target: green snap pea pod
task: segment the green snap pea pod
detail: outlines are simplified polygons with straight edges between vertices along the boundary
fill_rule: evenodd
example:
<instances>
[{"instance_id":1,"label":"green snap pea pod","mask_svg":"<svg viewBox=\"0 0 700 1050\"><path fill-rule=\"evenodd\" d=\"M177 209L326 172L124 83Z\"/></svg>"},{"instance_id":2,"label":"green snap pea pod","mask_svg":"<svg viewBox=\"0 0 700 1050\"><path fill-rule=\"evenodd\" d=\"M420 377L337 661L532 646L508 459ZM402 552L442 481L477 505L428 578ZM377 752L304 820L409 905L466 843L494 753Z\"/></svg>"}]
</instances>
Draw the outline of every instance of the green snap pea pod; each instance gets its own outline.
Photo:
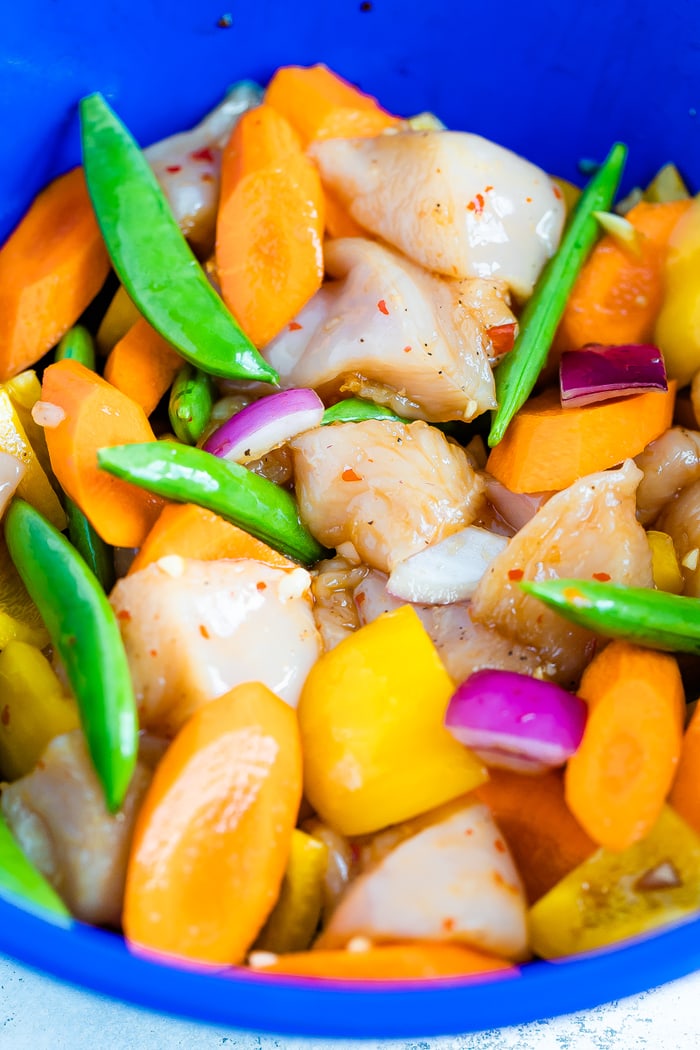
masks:
<instances>
[{"instance_id":1,"label":"green snap pea pod","mask_svg":"<svg viewBox=\"0 0 700 1050\"><path fill-rule=\"evenodd\" d=\"M14 500L5 516L5 536L11 557L30 595L42 616L53 644L63 663L80 712L81 721L94 767L103 787L108 808L113 812L119 809L131 779L137 756L137 712L128 664L115 615L97 580L73 546L29 504L21 500Z\"/></svg>"},{"instance_id":2,"label":"green snap pea pod","mask_svg":"<svg viewBox=\"0 0 700 1050\"><path fill-rule=\"evenodd\" d=\"M0 896L7 898L12 902L48 913L53 917L61 919L70 919L70 913L61 899L49 883L28 859L14 838L4 818L0 814Z\"/></svg>"},{"instance_id":3,"label":"green snap pea pod","mask_svg":"<svg viewBox=\"0 0 700 1050\"><path fill-rule=\"evenodd\" d=\"M411 422L398 415L388 408L359 398L348 398L326 409L321 421L321 425L343 422L361 422L366 420L387 419L404 422Z\"/></svg>"},{"instance_id":4,"label":"green snap pea pod","mask_svg":"<svg viewBox=\"0 0 700 1050\"><path fill-rule=\"evenodd\" d=\"M210 418L214 402L214 385L210 375L189 365L184 365L177 375L171 389L168 408L170 424L174 433L179 440L187 444L196 444L203 432Z\"/></svg>"},{"instance_id":5,"label":"green snap pea pod","mask_svg":"<svg viewBox=\"0 0 700 1050\"><path fill-rule=\"evenodd\" d=\"M675 595L663 591L588 580L561 579L542 581L525 581L520 584L525 592L537 598L566 619L605 636L624 639L652 649L700 654L700 599Z\"/></svg>"},{"instance_id":6,"label":"green snap pea pod","mask_svg":"<svg viewBox=\"0 0 700 1050\"><path fill-rule=\"evenodd\" d=\"M58 344L55 354L55 360L71 359L76 360L90 370L95 370L95 351L93 338L89 331L82 325L76 325L67 331Z\"/></svg>"},{"instance_id":7,"label":"green snap pea pod","mask_svg":"<svg viewBox=\"0 0 700 1050\"><path fill-rule=\"evenodd\" d=\"M142 314L188 361L214 375L276 383L278 375L262 358L210 284L180 230L154 174L139 147L99 92L81 99L80 107L83 160L87 184L98 222L115 270L129 295Z\"/></svg>"},{"instance_id":8,"label":"green snap pea pod","mask_svg":"<svg viewBox=\"0 0 700 1050\"><path fill-rule=\"evenodd\" d=\"M601 166L583 191L564 231L558 250L543 269L533 294L520 317L519 334L513 348L495 370L496 396L498 407L493 417L488 443L492 448L501 440L513 416L528 398L544 365L557 328L578 275L598 236L599 226L593 211L610 211L617 190L627 154L627 147L621 143L616 143Z\"/></svg>"},{"instance_id":9,"label":"green snap pea pod","mask_svg":"<svg viewBox=\"0 0 700 1050\"><path fill-rule=\"evenodd\" d=\"M114 561L112 548L106 544L77 505L71 499L66 498L64 506L68 522L68 533L70 541L83 558L107 594L115 583Z\"/></svg>"},{"instance_id":10,"label":"green snap pea pod","mask_svg":"<svg viewBox=\"0 0 700 1050\"><path fill-rule=\"evenodd\" d=\"M98 451L98 465L113 475L171 500L193 503L211 510L292 558L304 564L313 564L327 553L301 522L296 501L286 490L234 462L219 458L201 449L166 441L108 447Z\"/></svg>"}]
</instances>

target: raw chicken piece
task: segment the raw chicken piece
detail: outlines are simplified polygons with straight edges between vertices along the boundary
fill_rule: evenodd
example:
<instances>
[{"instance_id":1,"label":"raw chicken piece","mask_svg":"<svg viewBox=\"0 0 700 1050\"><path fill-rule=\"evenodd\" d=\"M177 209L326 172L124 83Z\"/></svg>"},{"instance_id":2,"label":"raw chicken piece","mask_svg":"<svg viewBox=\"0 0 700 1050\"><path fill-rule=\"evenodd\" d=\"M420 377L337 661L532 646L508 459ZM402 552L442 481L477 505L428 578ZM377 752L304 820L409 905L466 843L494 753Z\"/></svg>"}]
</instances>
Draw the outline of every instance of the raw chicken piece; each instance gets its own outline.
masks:
<instances>
[{"instance_id":1,"label":"raw chicken piece","mask_svg":"<svg viewBox=\"0 0 700 1050\"><path fill-rule=\"evenodd\" d=\"M94 924L119 928L128 853L136 815L151 779L152 771L146 762L139 760L121 810L113 816L105 807L103 790L94 771L81 730L75 730L51 740L34 772L2 788L2 812L23 851L48 880L77 919Z\"/></svg>"},{"instance_id":2,"label":"raw chicken piece","mask_svg":"<svg viewBox=\"0 0 700 1050\"><path fill-rule=\"evenodd\" d=\"M591 474L551 497L527 524L512 538L504 551L494 559L479 585L472 601L472 614L477 621L489 627L495 627L510 639L537 649L543 660L551 663L551 677L567 687L575 687L595 643L594 634L563 619L535 599L524 594L519 587L519 580L559 578L603 579L635 586L653 587L650 548L643 528L636 520L635 492L642 475L632 460L627 460L620 469Z\"/></svg>"},{"instance_id":3,"label":"raw chicken piece","mask_svg":"<svg viewBox=\"0 0 700 1050\"><path fill-rule=\"evenodd\" d=\"M334 139L312 143L308 151L319 165L323 181L347 208L352 218L428 269L452 277L501 278L521 298L529 297L541 268L557 248L566 212L560 194L544 171L502 147L471 133L444 131L423 131L379 136L366 139Z\"/></svg>"},{"instance_id":4,"label":"raw chicken piece","mask_svg":"<svg viewBox=\"0 0 700 1050\"><path fill-rule=\"evenodd\" d=\"M260 681L292 706L296 705L306 675L320 653L321 645L311 609L309 572L299 567L291 571L271 567L252 559L207 562L168 556L117 582L109 598L118 619L129 662L142 727L171 737L198 707L245 681Z\"/></svg>"},{"instance_id":5,"label":"raw chicken piece","mask_svg":"<svg viewBox=\"0 0 700 1050\"><path fill-rule=\"evenodd\" d=\"M372 420L363 422L337 424L308 431L291 441L294 458L295 482L301 517L315 537L330 548L349 542L366 565L389 572L397 562L472 523L483 502L483 482L460 447L449 443L440 431L421 421L409 425L389 420Z\"/></svg>"},{"instance_id":6,"label":"raw chicken piece","mask_svg":"<svg viewBox=\"0 0 700 1050\"><path fill-rule=\"evenodd\" d=\"M682 489L700 479L700 433L680 427L673 427L649 444L634 460L643 474L637 492L637 515L642 524L650 525L663 509L664 505L675 498Z\"/></svg>"},{"instance_id":7,"label":"raw chicken piece","mask_svg":"<svg viewBox=\"0 0 700 1050\"><path fill-rule=\"evenodd\" d=\"M269 343L263 354L280 375L282 386L318 388L327 399L343 389L361 393L368 380L395 392L397 399L392 405L399 414L436 421L455 419L469 420L495 406L494 380L487 358L493 349L487 330L517 324L509 308L506 286L500 281L456 280L432 275L383 245L360 238L344 238L325 243L326 270L336 280L326 283L297 315L295 322Z\"/></svg>"},{"instance_id":8,"label":"raw chicken piece","mask_svg":"<svg viewBox=\"0 0 700 1050\"><path fill-rule=\"evenodd\" d=\"M655 528L667 533L672 537L676 551L681 561L681 569L685 580L683 592L686 596L700 597L700 479L682 490L675 500L667 504L655 524Z\"/></svg>"},{"instance_id":9,"label":"raw chicken piece","mask_svg":"<svg viewBox=\"0 0 700 1050\"><path fill-rule=\"evenodd\" d=\"M348 886L317 944L324 948L344 947L356 935L376 942L409 940L456 941L518 961L528 956L525 897L522 885L507 847L486 806L467 797L388 833L392 836L398 831L402 839L368 871L358 876Z\"/></svg>"}]
</instances>

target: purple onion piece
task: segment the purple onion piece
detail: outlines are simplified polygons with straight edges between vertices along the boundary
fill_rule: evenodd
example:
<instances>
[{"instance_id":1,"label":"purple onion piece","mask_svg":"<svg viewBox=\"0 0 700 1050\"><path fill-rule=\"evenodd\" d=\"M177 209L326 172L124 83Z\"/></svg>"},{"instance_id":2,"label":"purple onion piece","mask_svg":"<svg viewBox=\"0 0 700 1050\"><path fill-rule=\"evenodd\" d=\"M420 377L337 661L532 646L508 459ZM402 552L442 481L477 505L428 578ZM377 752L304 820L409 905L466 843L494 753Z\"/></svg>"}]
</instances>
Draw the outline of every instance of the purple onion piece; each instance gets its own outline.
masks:
<instances>
[{"instance_id":1,"label":"purple onion piece","mask_svg":"<svg viewBox=\"0 0 700 1050\"><path fill-rule=\"evenodd\" d=\"M578 350L563 352L560 364L560 380L561 402L563 407L578 407L608 399L633 395L646 391L667 391L666 371L661 351L653 345L639 344L635 345L607 346L589 345Z\"/></svg>"},{"instance_id":2,"label":"purple onion piece","mask_svg":"<svg viewBox=\"0 0 700 1050\"><path fill-rule=\"evenodd\" d=\"M445 725L455 738L469 748L487 764L520 772L539 773L563 765L579 747L586 723L587 707L584 701L555 684L512 671L485 669L474 673L456 690L447 708Z\"/></svg>"},{"instance_id":3,"label":"purple onion piece","mask_svg":"<svg viewBox=\"0 0 700 1050\"><path fill-rule=\"evenodd\" d=\"M242 462L257 459L307 430L320 425L324 410L324 404L313 389L299 388L281 391L264 397L242 409L211 434L203 448L221 458Z\"/></svg>"}]
</instances>

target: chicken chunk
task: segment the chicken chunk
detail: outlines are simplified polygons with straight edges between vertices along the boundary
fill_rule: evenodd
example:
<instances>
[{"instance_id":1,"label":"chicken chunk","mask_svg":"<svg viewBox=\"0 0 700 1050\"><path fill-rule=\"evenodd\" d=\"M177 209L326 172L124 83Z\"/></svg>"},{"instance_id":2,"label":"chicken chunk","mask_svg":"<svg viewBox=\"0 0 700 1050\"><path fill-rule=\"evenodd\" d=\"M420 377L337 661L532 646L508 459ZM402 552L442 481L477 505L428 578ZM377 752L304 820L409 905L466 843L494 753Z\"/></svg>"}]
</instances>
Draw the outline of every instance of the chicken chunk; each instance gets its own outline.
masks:
<instances>
[{"instance_id":1,"label":"chicken chunk","mask_svg":"<svg viewBox=\"0 0 700 1050\"><path fill-rule=\"evenodd\" d=\"M325 244L325 267L334 280L325 284L299 313L297 319L265 347L265 358L279 372L282 384L288 387L308 386L319 390L328 398L343 389L361 392L368 379L395 393L394 407L400 414L435 421L455 419L469 420L495 406L494 381L488 358L495 353L488 330L515 329L516 319L511 312L504 282L475 279L457 280L432 275L388 248L363 238L342 238Z\"/></svg>"},{"instance_id":2,"label":"chicken chunk","mask_svg":"<svg viewBox=\"0 0 700 1050\"><path fill-rule=\"evenodd\" d=\"M332 548L349 542L366 565L388 572L398 562L470 524L483 502L484 484L459 446L449 443L440 431L421 421L408 425L390 420L371 420L363 422L337 424L308 431L291 441L294 458L296 491L302 519L320 542Z\"/></svg>"},{"instance_id":3,"label":"chicken chunk","mask_svg":"<svg viewBox=\"0 0 700 1050\"><path fill-rule=\"evenodd\" d=\"M556 680L568 687L575 687L595 643L594 634L565 620L535 599L524 594L519 587L519 580L560 578L603 579L635 586L653 587L650 549L644 530L636 518L635 493L642 474L630 459L620 469L601 472L584 477L549 499L527 524L511 539L503 552L496 557L480 582L472 601L472 613L476 621L488 627L494 627L511 640L536 649Z\"/></svg>"},{"instance_id":4,"label":"chicken chunk","mask_svg":"<svg viewBox=\"0 0 700 1050\"><path fill-rule=\"evenodd\" d=\"M324 184L340 199L355 220L431 271L458 278L474 277L503 279L522 300L530 295L541 268L557 248L565 215L561 194L542 170L502 147L471 133L446 131L420 131L358 139L331 139L313 143L308 151L318 163Z\"/></svg>"},{"instance_id":5,"label":"chicken chunk","mask_svg":"<svg viewBox=\"0 0 700 1050\"><path fill-rule=\"evenodd\" d=\"M135 818L153 773L147 762L139 760L121 810L112 815L106 809L103 790L94 771L81 730L75 730L51 740L34 772L4 787L2 794L2 812L22 850L53 886L75 917L85 922L119 928L127 861Z\"/></svg>"},{"instance_id":6,"label":"chicken chunk","mask_svg":"<svg viewBox=\"0 0 700 1050\"><path fill-rule=\"evenodd\" d=\"M700 479L700 433L680 427L673 427L649 444L634 460L643 474L637 492L638 519L645 525L651 524L667 504L677 496L681 490Z\"/></svg>"},{"instance_id":7,"label":"chicken chunk","mask_svg":"<svg viewBox=\"0 0 700 1050\"><path fill-rule=\"evenodd\" d=\"M299 567L291 571L271 567L252 559L206 562L167 556L118 582L109 597L118 619L129 662L142 728L171 737L197 708L245 681L261 681L291 706L296 706L305 677L322 649L311 609L309 572Z\"/></svg>"}]
</instances>

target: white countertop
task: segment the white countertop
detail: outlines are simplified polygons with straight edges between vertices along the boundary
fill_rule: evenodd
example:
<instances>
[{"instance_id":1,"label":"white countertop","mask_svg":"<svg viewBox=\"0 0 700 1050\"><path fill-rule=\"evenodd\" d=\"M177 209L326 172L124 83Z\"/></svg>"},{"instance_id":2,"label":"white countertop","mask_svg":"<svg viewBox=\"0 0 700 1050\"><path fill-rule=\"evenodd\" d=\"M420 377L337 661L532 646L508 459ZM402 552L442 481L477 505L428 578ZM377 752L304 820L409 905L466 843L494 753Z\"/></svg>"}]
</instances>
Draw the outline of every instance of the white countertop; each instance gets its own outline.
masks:
<instances>
[{"instance_id":1,"label":"white countertop","mask_svg":"<svg viewBox=\"0 0 700 1050\"><path fill-rule=\"evenodd\" d=\"M199 1025L154 1014L60 984L0 957L0 1050L177 1050L212 1050L228 1047L240 1050L368 1050L510 1050L694 1050L700 1045L700 973L637 996L586 1012L534 1024L476 1034L428 1040L333 1042L261 1035Z\"/></svg>"}]
</instances>

